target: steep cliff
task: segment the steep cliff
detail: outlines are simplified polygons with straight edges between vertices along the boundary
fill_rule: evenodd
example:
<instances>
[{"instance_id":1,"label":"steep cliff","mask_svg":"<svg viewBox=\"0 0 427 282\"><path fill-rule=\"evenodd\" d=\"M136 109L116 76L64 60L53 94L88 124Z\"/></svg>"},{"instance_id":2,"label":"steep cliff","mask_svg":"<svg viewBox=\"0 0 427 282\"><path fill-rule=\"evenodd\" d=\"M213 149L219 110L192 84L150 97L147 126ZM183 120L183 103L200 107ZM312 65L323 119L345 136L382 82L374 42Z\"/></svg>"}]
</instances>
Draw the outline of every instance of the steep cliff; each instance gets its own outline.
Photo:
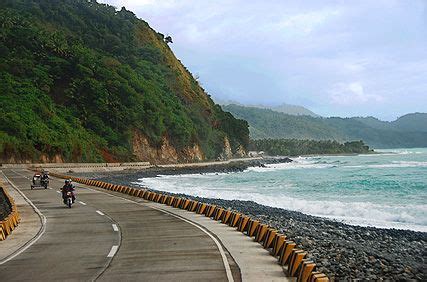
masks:
<instances>
[{"instance_id":1,"label":"steep cliff","mask_svg":"<svg viewBox=\"0 0 427 282\"><path fill-rule=\"evenodd\" d=\"M0 15L0 162L19 161L124 161L137 160L157 162L185 162L218 158L224 155L224 147L228 141L230 150L226 155L241 154L249 143L248 125L245 121L236 119L216 105L166 44L163 35L155 31L145 22L124 8L117 10L111 6L87 0L62 0L58 1L38 0L3 0Z\"/></svg>"}]
</instances>

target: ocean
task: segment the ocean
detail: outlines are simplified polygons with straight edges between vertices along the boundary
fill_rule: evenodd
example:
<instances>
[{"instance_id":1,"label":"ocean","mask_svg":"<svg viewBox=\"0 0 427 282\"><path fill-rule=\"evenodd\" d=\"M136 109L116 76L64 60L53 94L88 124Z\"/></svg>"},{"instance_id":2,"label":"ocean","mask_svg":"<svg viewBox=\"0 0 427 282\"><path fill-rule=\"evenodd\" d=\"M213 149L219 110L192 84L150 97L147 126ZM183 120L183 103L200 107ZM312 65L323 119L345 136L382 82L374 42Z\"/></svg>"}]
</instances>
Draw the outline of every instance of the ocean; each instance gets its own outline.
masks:
<instances>
[{"instance_id":1,"label":"ocean","mask_svg":"<svg viewBox=\"0 0 427 282\"><path fill-rule=\"evenodd\" d=\"M252 167L243 172L178 175L170 175L153 178L139 179L137 183L159 190L175 193L182 193L190 195L211 198L250 200L264 205L302 212L307 214L335 219L339 221L355 225L403 229L427 232L427 148L375 150L380 154L345 156L318 156L293 158L295 162L268 165L264 168Z\"/></svg>"}]
</instances>

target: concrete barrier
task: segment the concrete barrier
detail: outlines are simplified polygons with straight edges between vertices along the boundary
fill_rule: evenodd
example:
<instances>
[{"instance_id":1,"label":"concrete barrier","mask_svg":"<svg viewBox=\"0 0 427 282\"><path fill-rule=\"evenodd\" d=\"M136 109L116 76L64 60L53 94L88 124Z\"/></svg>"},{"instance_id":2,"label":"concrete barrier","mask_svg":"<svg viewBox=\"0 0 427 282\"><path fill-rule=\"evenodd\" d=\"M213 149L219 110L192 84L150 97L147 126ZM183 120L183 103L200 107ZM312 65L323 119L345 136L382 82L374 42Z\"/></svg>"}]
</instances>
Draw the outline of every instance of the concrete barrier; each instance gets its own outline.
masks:
<instances>
[{"instance_id":1,"label":"concrete barrier","mask_svg":"<svg viewBox=\"0 0 427 282\"><path fill-rule=\"evenodd\" d=\"M149 200L151 196L154 192L148 191L147 190L144 194L144 199Z\"/></svg>"},{"instance_id":2,"label":"concrete barrier","mask_svg":"<svg viewBox=\"0 0 427 282\"><path fill-rule=\"evenodd\" d=\"M211 205L211 204L207 206L205 214L206 217L213 217L216 211L217 207L216 205Z\"/></svg>"},{"instance_id":3,"label":"concrete barrier","mask_svg":"<svg viewBox=\"0 0 427 282\"><path fill-rule=\"evenodd\" d=\"M181 204L182 198L175 198L175 200L172 206L176 208L179 208L180 204Z\"/></svg>"},{"instance_id":4,"label":"concrete barrier","mask_svg":"<svg viewBox=\"0 0 427 282\"><path fill-rule=\"evenodd\" d=\"M141 168L145 168L153 166L148 162L127 162L123 163L44 163L22 164L0 164L0 167L5 168L18 168L38 170L43 169L52 169L64 171L72 169L77 170L85 169L87 171L88 169L95 168L106 170L108 169L113 170L123 170L127 168L134 168L136 167Z\"/></svg>"},{"instance_id":5,"label":"concrete barrier","mask_svg":"<svg viewBox=\"0 0 427 282\"><path fill-rule=\"evenodd\" d=\"M241 232L245 232L247 230L247 226L250 219L248 216L242 216L240 219L239 224L237 230Z\"/></svg>"},{"instance_id":6,"label":"concrete barrier","mask_svg":"<svg viewBox=\"0 0 427 282\"><path fill-rule=\"evenodd\" d=\"M159 200L162 195L163 194L157 193L153 200L155 202L159 202Z\"/></svg>"},{"instance_id":7,"label":"concrete barrier","mask_svg":"<svg viewBox=\"0 0 427 282\"><path fill-rule=\"evenodd\" d=\"M266 224L260 224L260 225L255 235L255 241L258 242L262 242L264 239L268 229L268 225Z\"/></svg>"},{"instance_id":8,"label":"concrete barrier","mask_svg":"<svg viewBox=\"0 0 427 282\"><path fill-rule=\"evenodd\" d=\"M229 226L233 227L237 227L238 224L242 215L242 214L237 212L233 212L229 223Z\"/></svg>"},{"instance_id":9,"label":"concrete barrier","mask_svg":"<svg viewBox=\"0 0 427 282\"><path fill-rule=\"evenodd\" d=\"M299 276L298 277L298 281L305 282L307 282L309 278L311 273L315 270L316 266L317 265L313 262L309 260L305 260L307 261L303 261L302 264Z\"/></svg>"},{"instance_id":10,"label":"concrete barrier","mask_svg":"<svg viewBox=\"0 0 427 282\"><path fill-rule=\"evenodd\" d=\"M207 205L206 203L199 202L198 209L197 207L196 213L200 214L204 214L206 209Z\"/></svg>"},{"instance_id":11,"label":"concrete barrier","mask_svg":"<svg viewBox=\"0 0 427 282\"><path fill-rule=\"evenodd\" d=\"M229 221L231 217L232 213L232 211L228 210L226 210L224 215L222 219L221 220L222 223L224 224L228 224Z\"/></svg>"},{"instance_id":12,"label":"concrete barrier","mask_svg":"<svg viewBox=\"0 0 427 282\"><path fill-rule=\"evenodd\" d=\"M287 273L289 276L296 277L298 281L322 282L330 280L325 274L315 271L316 265L313 261L306 259L307 253L302 250L298 249L296 243L286 239L286 235L280 233L276 230L268 225L236 211L227 210L222 207L193 200L175 196L158 193L144 189L137 189L125 186L115 185L94 180L90 180L79 178L70 178L75 181L81 183L138 197L155 202L197 213L221 222L235 228L250 237L254 237L254 241L260 243L265 249L270 250L271 255L278 258L278 263L283 266L287 266ZM7 225L4 227L0 226L0 238L4 237L4 233L9 231L11 226ZM69 178L69 176L51 173L52 176L63 178ZM17 221L11 220L11 224L15 224Z\"/></svg>"},{"instance_id":13,"label":"concrete barrier","mask_svg":"<svg viewBox=\"0 0 427 282\"><path fill-rule=\"evenodd\" d=\"M173 201L175 198L174 196L170 196L170 194L167 198L166 204L170 206L171 206Z\"/></svg>"},{"instance_id":14,"label":"concrete barrier","mask_svg":"<svg viewBox=\"0 0 427 282\"><path fill-rule=\"evenodd\" d=\"M167 197L168 196L163 194L160 198L159 201L159 203L165 204Z\"/></svg>"},{"instance_id":15,"label":"concrete barrier","mask_svg":"<svg viewBox=\"0 0 427 282\"><path fill-rule=\"evenodd\" d=\"M247 234L249 237L253 237L258 228L260 224L260 222L256 220L251 220L249 223L248 227Z\"/></svg>"},{"instance_id":16,"label":"concrete barrier","mask_svg":"<svg viewBox=\"0 0 427 282\"><path fill-rule=\"evenodd\" d=\"M297 249L293 249L291 255L288 267L288 274L291 276L297 276L297 270L302 262L302 261L307 255L307 253L302 250Z\"/></svg>"},{"instance_id":17,"label":"concrete barrier","mask_svg":"<svg viewBox=\"0 0 427 282\"><path fill-rule=\"evenodd\" d=\"M289 241L285 241L284 246L281 251L280 254L279 260L279 264L284 265L288 264L288 260L290 256L292 251L296 248L296 243L288 240Z\"/></svg>"},{"instance_id":18,"label":"concrete barrier","mask_svg":"<svg viewBox=\"0 0 427 282\"><path fill-rule=\"evenodd\" d=\"M189 206L188 212L189 211L193 212L197 209L198 203L198 202L193 200Z\"/></svg>"},{"instance_id":19,"label":"concrete barrier","mask_svg":"<svg viewBox=\"0 0 427 282\"><path fill-rule=\"evenodd\" d=\"M277 233L277 230L271 229L267 230L267 231L263 245L264 248L267 249L272 248L273 241Z\"/></svg>"},{"instance_id":20,"label":"concrete barrier","mask_svg":"<svg viewBox=\"0 0 427 282\"><path fill-rule=\"evenodd\" d=\"M286 236L282 234L278 233L274 238L273 242L273 246L272 253L275 257L279 256L281 250L282 250L284 243L286 239Z\"/></svg>"},{"instance_id":21,"label":"concrete barrier","mask_svg":"<svg viewBox=\"0 0 427 282\"><path fill-rule=\"evenodd\" d=\"M5 240L12 232L18 225L20 221L20 216L18 212L17 207L12 197L8 194L7 190L0 186L0 193L2 193L5 197L10 206L11 211L10 212L4 219L0 221L0 241Z\"/></svg>"},{"instance_id":22,"label":"concrete barrier","mask_svg":"<svg viewBox=\"0 0 427 282\"><path fill-rule=\"evenodd\" d=\"M329 281L328 277L324 274L319 272L313 272L309 277L308 281L313 282L325 282Z\"/></svg>"},{"instance_id":23,"label":"concrete barrier","mask_svg":"<svg viewBox=\"0 0 427 282\"><path fill-rule=\"evenodd\" d=\"M219 219L220 221L222 217L225 210L224 208L218 208L215 213L214 218L214 219L218 221Z\"/></svg>"},{"instance_id":24,"label":"concrete barrier","mask_svg":"<svg viewBox=\"0 0 427 282\"><path fill-rule=\"evenodd\" d=\"M192 200L186 199L183 204L181 208L185 210L187 210L189 205L190 205L191 201Z\"/></svg>"}]
</instances>

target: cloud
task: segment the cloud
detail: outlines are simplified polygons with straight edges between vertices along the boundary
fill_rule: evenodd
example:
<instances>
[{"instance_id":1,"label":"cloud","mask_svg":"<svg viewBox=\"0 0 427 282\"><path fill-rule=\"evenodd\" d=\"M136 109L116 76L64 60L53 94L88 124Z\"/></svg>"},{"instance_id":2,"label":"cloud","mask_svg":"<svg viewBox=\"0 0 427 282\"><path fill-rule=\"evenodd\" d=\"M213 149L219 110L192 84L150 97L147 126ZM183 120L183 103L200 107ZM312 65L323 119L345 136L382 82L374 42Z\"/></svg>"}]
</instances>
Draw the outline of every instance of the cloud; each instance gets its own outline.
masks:
<instances>
[{"instance_id":1,"label":"cloud","mask_svg":"<svg viewBox=\"0 0 427 282\"><path fill-rule=\"evenodd\" d=\"M112 0L108 1L100 1L102 2L106 2L120 9L123 5L124 6L128 8L132 7L134 8L138 7L142 7L146 8L150 6L155 6L157 9L172 8L176 7L179 2L180 1L172 0L164 0L160 1L156 0Z\"/></svg>"},{"instance_id":2,"label":"cloud","mask_svg":"<svg viewBox=\"0 0 427 282\"><path fill-rule=\"evenodd\" d=\"M285 102L307 106L325 116L336 115L372 115L380 117L387 117L414 111L427 112L427 54L424 49L427 45L426 0L399 1L381 0L375 1L363 0L359 1L311 0L300 1L280 0L261 1L229 0L204 1L194 0L99 0L119 7L124 6L149 23L155 30L172 36L174 43L170 45L177 56L193 73L199 73L201 82L211 95L224 100L231 99L252 104L276 104Z\"/></svg>"},{"instance_id":3,"label":"cloud","mask_svg":"<svg viewBox=\"0 0 427 282\"><path fill-rule=\"evenodd\" d=\"M292 32L299 33L308 34L312 32L316 28L323 24L328 20L340 14L340 11L337 9L325 9L318 11L313 11L291 15L286 16L276 25L280 29L291 30Z\"/></svg>"},{"instance_id":4,"label":"cloud","mask_svg":"<svg viewBox=\"0 0 427 282\"><path fill-rule=\"evenodd\" d=\"M367 103L378 102L383 102L385 97L378 95L365 93L365 90L361 82L352 82L350 83L339 83L335 84L331 90L329 90L331 102L332 104L341 105L353 105L357 104L359 105Z\"/></svg>"}]
</instances>

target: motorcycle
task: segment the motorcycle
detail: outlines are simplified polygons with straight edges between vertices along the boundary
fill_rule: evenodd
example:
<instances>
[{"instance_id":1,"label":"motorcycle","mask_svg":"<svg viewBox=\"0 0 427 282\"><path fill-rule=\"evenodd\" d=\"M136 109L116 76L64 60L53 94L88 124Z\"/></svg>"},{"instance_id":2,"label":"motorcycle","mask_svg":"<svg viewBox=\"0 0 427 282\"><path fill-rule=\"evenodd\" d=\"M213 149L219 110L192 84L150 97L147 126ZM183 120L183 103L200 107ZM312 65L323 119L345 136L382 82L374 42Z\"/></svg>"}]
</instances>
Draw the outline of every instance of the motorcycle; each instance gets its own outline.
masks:
<instances>
[{"instance_id":1,"label":"motorcycle","mask_svg":"<svg viewBox=\"0 0 427 282\"><path fill-rule=\"evenodd\" d=\"M33 177L31 187L31 189L33 189L37 187L43 187L45 189L49 188L48 187L49 182L49 178L43 176L39 174L35 174Z\"/></svg>"},{"instance_id":2,"label":"motorcycle","mask_svg":"<svg viewBox=\"0 0 427 282\"><path fill-rule=\"evenodd\" d=\"M40 181L40 185L46 189L47 189L49 183L49 179L45 178L44 180L43 177Z\"/></svg>"},{"instance_id":3,"label":"motorcycle","mask_svg":"<svg viewBox=\"0 0 427 282\"><path fill-rule=\"evenodd\" d=\"M70 209L73 203L73 193L69 191L70 192L66 192L65 199L65 201L64 201L66 205L67 205Z\"/></svg>"}]
</instances>

